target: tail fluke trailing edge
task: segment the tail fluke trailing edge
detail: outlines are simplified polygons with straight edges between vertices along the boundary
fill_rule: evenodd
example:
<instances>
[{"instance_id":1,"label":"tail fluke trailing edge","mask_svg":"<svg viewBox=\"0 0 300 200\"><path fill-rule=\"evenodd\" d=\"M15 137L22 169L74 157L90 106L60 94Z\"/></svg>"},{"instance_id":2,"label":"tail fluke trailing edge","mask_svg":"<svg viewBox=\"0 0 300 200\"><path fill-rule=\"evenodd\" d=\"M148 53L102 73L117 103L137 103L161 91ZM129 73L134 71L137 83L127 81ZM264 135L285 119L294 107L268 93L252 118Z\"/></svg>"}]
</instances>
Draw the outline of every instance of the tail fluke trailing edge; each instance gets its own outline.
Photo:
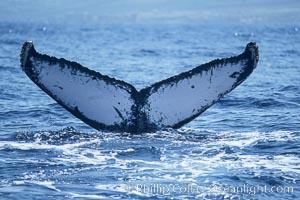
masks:
<instances>
[{"instance_id":1,"label":"tail fluke trailing edge","mask_svg":"<svg viewBox=\"0 0 300 200\"><path fill-rule=\"evenodd\" d=\"M137 93L136 89L131 85L122 81L106 76L82 66L75 62L71 62L64 59L59 59L45 55L39 54L35 49L32 42L26 42L23 46L21 56L21 64L22 68L29 78L38 86L51 97L66 109L84 122L97 129L103 129L115 131L120 131L127 130L129 126L132 126L131 122L132 114L131 109L135 102L132 97Z\"/></svg>"},{"instance_id":2,"label":"tail fluke trailing edge","mask_svg":"<svg viewBox=\"0 0 300 200\"><path fill-rule=\"evenodd\" d=\"M231 91L245 80L251 73L256 66L258 61L258 48L255 43L249 43L243 53L235 57L214 60L206 64L201 65L191 70L161 81L143 89L138 91L131 85L123 81L106 76L82 66L75 62L71 62L64 59L60 59L37 53L32 42L25 42L22 49L21 56L21 67L28 77L45 92L66 109L82 121L99 130L104 130L128 132L145 132L169 127L178 128L194 119L225 95Z\"/></svg>"},{"instance_id":3,"label":"tail fluke trailing edge","mask_svg":"<svg viewBox=\"0 0 300 200\"><path fill-rule=\"evenodd\" d=\"M245 80L250 75L257 64L259 56L258 55L258 48L255 43L249 43L243 53L235 57L214 60L206 64L201 65L191 70L172 77L154 84L150 87L146 88L141 91L145 97L145 104L143 107L144 111L148 117L150 123L160 127L167 127L178 128L197 117L226 94L230 92Z\"/></svg>"}]
</instances>

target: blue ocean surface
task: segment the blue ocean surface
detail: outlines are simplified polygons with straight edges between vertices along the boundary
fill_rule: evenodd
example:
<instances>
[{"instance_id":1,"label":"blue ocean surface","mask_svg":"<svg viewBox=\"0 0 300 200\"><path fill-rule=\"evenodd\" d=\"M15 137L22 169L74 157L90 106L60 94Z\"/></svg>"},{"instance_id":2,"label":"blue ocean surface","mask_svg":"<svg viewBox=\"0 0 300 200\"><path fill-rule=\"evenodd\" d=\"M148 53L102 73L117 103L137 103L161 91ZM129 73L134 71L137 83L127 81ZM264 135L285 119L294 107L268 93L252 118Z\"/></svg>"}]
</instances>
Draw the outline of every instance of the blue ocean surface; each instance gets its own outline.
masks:
<instances>
[{"instance_id":1,"label":"blue ocean surface","mask_svg":"<svg viewBox=\"0 0 300 200\"><path fill-rule=\"evenodd\" d=\"M0 2L0 200L31 199L228 199L232 200L251 199L300 199L300 1L248 1L244 3L237 1L165 1L161 0L95 1L50 1L9 0ZM139 89L217 58L229 57L241 54L248 42L255 41L259 47L260 59L257 68L245 82L193 121L178 130L169 129L151 133L136 134L103 132L94 130L69 113L37 87L20 68L19 56L22 44L32 39L38 52L78 62L89 68L132 84Z\"/></svg>"}]
</instances>

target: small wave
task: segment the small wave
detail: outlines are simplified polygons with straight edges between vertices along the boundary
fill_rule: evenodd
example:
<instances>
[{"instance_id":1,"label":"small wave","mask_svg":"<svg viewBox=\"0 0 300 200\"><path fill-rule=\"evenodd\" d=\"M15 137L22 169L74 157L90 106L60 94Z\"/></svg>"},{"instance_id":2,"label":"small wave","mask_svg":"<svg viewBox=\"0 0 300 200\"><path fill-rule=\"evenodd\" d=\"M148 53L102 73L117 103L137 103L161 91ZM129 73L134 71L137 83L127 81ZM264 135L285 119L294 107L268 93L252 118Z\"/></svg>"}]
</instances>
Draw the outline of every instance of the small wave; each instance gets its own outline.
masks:
<instances>
[{"instance_id":1,"label":"small wave","mask_svg":"<svg viewBox=\"0 0 300 200\"><path fill-rule=\"evenodd\" d=\"M286 103L284 102L282 102L278 100L276 100L272 98L267 98L263 99L257 100L251 103L253 105L258 108L270 108L274 107L275 108L282 107L286 107Z\"/></svg>"},{"instance_id":2,"label":"small wave","mask_svg":"<svg viewBox=\"0 0 300 200\"><path fill-rule=\"evenodd\" d=\"M288 91L295 92L296 92L300 90L299 85L287 85L289 86L284 86L279 89L279 91L284 92Z\"/></svg>"},{"instance_id":3,"label":"small wave","mask_svg":"<svg viewBox=\"0 0 300 200\"><path fill-rule=\"evenodd\" d=\"M46 116L50 114L55 114L55 113L48 109L24 109L22 110L12 110L8 111L0 112L0 120L1 118L5 119L14 118L17 116L20 118L23 117L31 117L33 118L42 116Z\"/></svg>"},{"instance_id":4,"label":"small wave","mask_svg":"<svg viewBox=\"0 0 300 200\"><path fill-rule=\"evenodd\" d=\"M11 39L1 39L0 42L2 44L9 45L13 45L20 46L21 45L23 41L15 38Z\"/></svg>"},{"instance_id":5,"label":"small wave","mask_svg":"<svg viewBox=\"0 0 300 200\"><path fill-rule=\"evenodd\" d=\"M229 107L247 107L251 106L251 102L259 101L258 100L258 99L254 97L248 97L240 98L234 97L236 98L230 97L229 98L225 98L220 100L218 103L220 105L226 107L224 106Z\"/></svg>"},{"instance_id":6,"label":"small wave","mask_svg":"<svg viewBox=\"0 0 300 200\"><path fill-rule=\"evenodd\" d=\"M2 56L4 55L0 56L1 61L2 60L6 60L13 61L15 60L15 57L9 56ZM5 68L3 69L8 68L13 68L13 67L9 66L0 66L0 69ZM15 68L16 68L15 66L14 69Z\"/></svg>"},{"instance_id":7,"label":"small wave","mask_svg":"<svg viewBox=\"0 0 300 200\"><path fill-rule=\"evenodd\" d=\"M160 56L159 52L156 50L146 49L142 49L137 52L135 52L131 55L138 57L145 56L153 56L157 57L155 56Z\"/></svg>"},{"instance_id":8,"label":"small wave","mask_svg":"<svg viewBox=\"0 0 300 200\"><path fill-rule=\"evenodd\" d=\"M40 186L42 186L51 190L58 191L58 192L62 191L58 189L54 186L54 182L50 181L13 181L13 185L23 185L32 184Z\"/></svg>"},{"instance_id":9,"label":"small wave","mask_svg":"<svg viewBox=\"0 0 300 200\"><path fill-rule=\"evenodd\" d=\"M261 109L272 108L279 108L277 107L285 108L289 107L290 108L297 107L298 105L290 100L290 101L283 100L284 98L282 93L274 93L274 98L265 98L249 97L239 98L235 97L231 97L223 99L222 99L218 102L216 106L230 107L243 108L257 108ZM295 88L293 87L291 88L286 88L292 90ZM279 97L275 99L275 95Z\"/></svg>"},{"instance_id":10,"label":"small wave","mask_svg":"<svg viewBox=\"0 0 300 200\"><path fill-rule=\"evenodd\" d=\"M143 54L148 55L152 55L159 56L158 52L154 50L146 49L142 49L139 51Z\"/></svg>"},{"instance_id":11,"label":"small wave","mask_svg":"<svg viewBox=\"0 0 300 200\"><path fill-rule=\"evenodd\" d=\"M135 188L131 188L131 185L127 184L115 184L117 185L110 184L106 184L104 185L98 185L95 187L98 191L99 190L106 192L115 192L127 195L133 195L139 197L139 198L144 197L150 197L152 196L146 193L143 193L139 191L134 189Z\"/></svg>"},{"instance_id":12,"label":"small wave","mask_svg":"<svg viewBox=\"0 0 300 200\"><path fill-rule=\"evenodd\" d=\"M297 49L289 49L291 50L286 50L282 52L289 56L294 55L299 56L300 54L299 50Z\"/></svg>"},{"instance_id":13,"label":"small wave","mask_svg":"<svg viewBox=\"0 0 300 200\"><path fill-rule=\"evenodd\" d=\"M36 131L38 132L26 131L20 132L16 134L16 139L20 142L41 142L49 144L54 144L59 145L75 143L95 139L103 139L104 135L103 133L99 132L93 132L89 133L77 131L75 128L71 127L67 127L65 128L60 130L54 131L48 130L50 131Z\"/></svg>"},{"instance_id":14,"label":"small wave","mask_svg":"<svg viewBox=\"0 0 300 200\"><path fill-rule=\"evenodd\" d=\"M130 149L130 151L123 151L117 154L116 158L129 159L138 159L154 161L156 160L160 160L161 151L159 148L155 147L140 147L136 148Z\"/></svg>"},{"instance_id":15,"label":"small wave","mask_svg":"<svg viewBox=\"0 0 300 200\"><path fill-rule=\"evenodd\" d=\"M235 32L234 35L234 36L239 37L250 38L248 37L253 37L256 35L253 33L239 32Z\"/></svg>"}]
</instances>

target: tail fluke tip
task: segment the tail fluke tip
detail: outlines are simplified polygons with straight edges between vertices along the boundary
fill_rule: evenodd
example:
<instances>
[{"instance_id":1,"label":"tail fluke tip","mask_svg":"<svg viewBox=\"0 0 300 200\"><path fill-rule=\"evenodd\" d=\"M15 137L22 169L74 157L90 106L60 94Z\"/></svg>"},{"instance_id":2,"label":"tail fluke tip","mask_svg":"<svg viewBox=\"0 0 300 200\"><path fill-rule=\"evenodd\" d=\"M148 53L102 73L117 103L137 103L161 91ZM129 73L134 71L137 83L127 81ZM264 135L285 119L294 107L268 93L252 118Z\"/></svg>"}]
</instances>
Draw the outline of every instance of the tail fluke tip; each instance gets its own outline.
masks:
<instances>
[{"instance_id":1,"label":"tail fluke tip","mask_svg":"<svg viewBox=\"0 0 300 200\"><path fill-rule=\"evenodd\" d=\"M34 49L33 44L33 42L31 41L26 41L23 45L22 50L20 56L21 67L24 72L25 68L25 66L27 59L28 53L33 47Z\"/></svg>"}]
</instances>

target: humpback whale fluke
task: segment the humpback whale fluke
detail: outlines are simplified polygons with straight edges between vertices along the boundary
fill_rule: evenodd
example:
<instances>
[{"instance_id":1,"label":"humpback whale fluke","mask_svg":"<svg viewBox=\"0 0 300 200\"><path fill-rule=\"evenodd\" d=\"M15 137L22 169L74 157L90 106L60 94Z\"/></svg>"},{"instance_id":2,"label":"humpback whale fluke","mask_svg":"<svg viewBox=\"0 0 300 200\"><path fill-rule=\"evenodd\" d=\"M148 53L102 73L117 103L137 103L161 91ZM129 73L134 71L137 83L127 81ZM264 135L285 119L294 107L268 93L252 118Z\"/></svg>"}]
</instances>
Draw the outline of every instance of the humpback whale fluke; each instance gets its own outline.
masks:
<instances>
[{"instance_id":1,"label":"humpback whale fluke","mask_svg":"<svg viewBox=\"0 0 300 200\"><path fill-rule=\"evenodd\" d=\"M139 91L133 86L123 81L112 78L95 71L89 69L77 63L41 54L36 51L32 42L29 41L24 43L21 53L21 68L34 83L67 110L87 124L99 130L104 130L128 132L134 133L139 132L153 131L164 128L178 128L189 122L197 117L226 94L231 91L240 84L252 73L258 62L259 57L258 52L258 48L254 42L248 43L243 53L237 56L223 59L217 59L205 64L199 66L191 70L158 82Z\"/></svg>"}]
</instances>

